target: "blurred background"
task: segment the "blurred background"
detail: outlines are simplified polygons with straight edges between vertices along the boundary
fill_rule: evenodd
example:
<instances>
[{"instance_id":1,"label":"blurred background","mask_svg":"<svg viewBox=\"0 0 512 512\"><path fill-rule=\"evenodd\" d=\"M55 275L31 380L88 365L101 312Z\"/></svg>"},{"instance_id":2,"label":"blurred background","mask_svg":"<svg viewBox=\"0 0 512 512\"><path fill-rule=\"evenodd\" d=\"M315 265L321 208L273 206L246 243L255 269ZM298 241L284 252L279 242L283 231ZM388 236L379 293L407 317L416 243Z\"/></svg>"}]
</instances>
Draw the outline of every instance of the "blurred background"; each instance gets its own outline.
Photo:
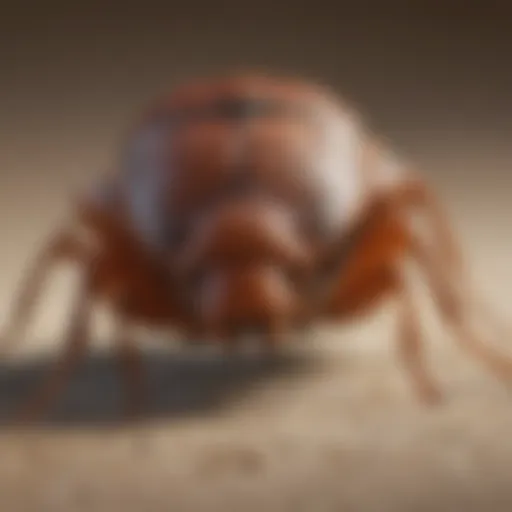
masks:
<instances>
[{"instance_id":1,"label":"blurred background","mask_svg":"<svg viewBox=\"0 0 512 512\"><path fill-rule=\"evenodd\" d=\"M7 318L10 299L35 249L69 211L73 190L94 181L113 161L122 135L149 100L188 77L251 67L290 73L330 84L359 107L373 128L390 139L392 146L415 161L439 190L470 260L478 283L503 315L511 314L512 134L511 16L505 2L427 2L410 2L294 3L262 2L168 2L163 6L116 4L35 4L3 7L0 20L0 142L1 322ZM434 411L418 407L393 358L392 329L383 332L373 318L349 333L327 332L322 339L336 340L340 366L290 386L265 388L224 415L132 430L70 433L58 429L27 436L20 433L0 435L0 508L12 510L177 510L252 510L355 510L359 511L512 510L512 453L510 396L482 371L474 370L460 353L448 356L449 342L433 349L433 368L447 386L448 404ZM36 336L45 338L64 321L62 289L46 300Z\"/></svg>"}]
</instances>

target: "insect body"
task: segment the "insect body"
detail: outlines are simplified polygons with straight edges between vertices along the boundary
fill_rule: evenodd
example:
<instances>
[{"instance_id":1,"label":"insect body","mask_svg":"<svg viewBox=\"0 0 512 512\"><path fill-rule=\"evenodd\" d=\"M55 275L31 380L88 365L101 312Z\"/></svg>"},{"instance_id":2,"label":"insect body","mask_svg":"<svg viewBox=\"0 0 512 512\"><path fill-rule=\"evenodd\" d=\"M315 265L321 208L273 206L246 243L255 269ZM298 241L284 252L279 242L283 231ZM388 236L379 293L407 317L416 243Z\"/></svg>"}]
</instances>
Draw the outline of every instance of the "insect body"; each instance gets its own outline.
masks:
<instances>
[{"instance_id":1,"label":"insect body","mask_svg":"<svg viewBox=\"0 0 512 512\"><path fill-rule=\"evenodd\" d=\"M436 401L442 395L424 365L418 319L410 286L402 271L404 259L414 258L428 281L443 319L452 329L456 339L502 377L511 376L512 362L483 343L469 327L468 320L474 309L465 281L461 256L435 194L425 180L378 142L355 113L326 90L304 82L257 75L241 75L186 84L152 106L130 133L112 181L81 201L77 213L77 224L88 232L86 239L73 227L60 234L46 249L19 300L6 341L11 339L25 322L48 262L68 257L81 264L83 280L68 338L68 347L58 368L23 410L29 418L44 410L58 394L86 348L89 316L93 301L102 298L109 303L118 325L116 340L121 351L131 410L136 410L142 401L140 360L129 338L129 326L136 321L176 328L190 338L197 334L236 348L238 335L255 326L263 331L263 344L273 349L286 340L290 331L309 323L325 321L339 322L368 312L386 297L396 299L400 310L399 351L423 400ZM409 220L413 210L423 215L429 236L416 231Z\"/></svg>"}]
</instances>

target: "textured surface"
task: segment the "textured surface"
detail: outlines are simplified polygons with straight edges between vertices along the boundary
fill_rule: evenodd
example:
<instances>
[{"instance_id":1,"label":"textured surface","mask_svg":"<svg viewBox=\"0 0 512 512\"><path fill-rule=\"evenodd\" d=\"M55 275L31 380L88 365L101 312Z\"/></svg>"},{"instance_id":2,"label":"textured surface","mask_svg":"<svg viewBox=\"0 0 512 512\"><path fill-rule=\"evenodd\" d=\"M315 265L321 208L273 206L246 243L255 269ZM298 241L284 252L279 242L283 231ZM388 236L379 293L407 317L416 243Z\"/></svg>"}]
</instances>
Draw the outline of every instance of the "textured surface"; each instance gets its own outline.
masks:
<instances>
[{"instance_id":1,"label":"textured surface","mask_svg":"<svg viewBox=\"0 0 512 512\"><path fill-rule=\"evenodd\" d=\"M150 423L136 427L95 427L93 421L115 417L118 397L113 364L93 359L77 378L54 423L43 431L0 433L0 507L26 511L95 510L252 510L340 510L390 511L429 510L505 511L511 509L510 470L512 463L512 398L507 390L452 346L430 314L428 298L424 298L432 370L444 384L447 402L438 409L424 409L415 402L406 378L394 357L392 304L364 325L349 326L340 332L327 330L316 337L312 351L300 365L269 371L258 369L258 363L227 363L190 356L148 357L155 408L159 414ZM478 281L494 299L506 299L511 278L506 259L512 247L500 239L506 232L506 218L499 214L507 203L497 190L490 208L475 215L470 210L474 198L452 195L451 209L465 239ZM65 282L51 294L43 309L47 314L38 322L40 333L25 352L43 348L47 333L57 332L58 320L64 318ZM11 388L23 386L31 369L23 365L15 369L3 367L1 393L3 405ZM4 280L5 290L13 287L28 243ZM500 311L511 314L506 303ZM487 228L493 222L492 238ZM76 421L65 423L66 415Z\"/></svg>"}]
</instances>

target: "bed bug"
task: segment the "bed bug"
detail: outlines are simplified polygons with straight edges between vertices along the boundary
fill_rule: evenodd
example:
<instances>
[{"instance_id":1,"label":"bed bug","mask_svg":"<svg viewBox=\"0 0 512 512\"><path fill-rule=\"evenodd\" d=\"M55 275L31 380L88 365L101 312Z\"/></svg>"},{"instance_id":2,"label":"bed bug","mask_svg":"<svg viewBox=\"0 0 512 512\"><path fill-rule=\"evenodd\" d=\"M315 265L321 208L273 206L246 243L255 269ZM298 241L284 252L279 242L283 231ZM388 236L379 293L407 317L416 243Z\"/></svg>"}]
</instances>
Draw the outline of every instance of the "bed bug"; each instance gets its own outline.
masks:
<instances>
[{"instance_id":1,"label":"bed bug","mask_svg":"<svg viewBox=\"0 0 512 512\"><path fill-rule=\"evenodd\" d=\"M399 310L398 350L421 400L436 403L443 396L425 365L418 313L404 269L404 260L414 259L427 281L442 318L460 344L503 378L512 376L512 361L477 337L468 321L478 307L485 313L468 283L462 255L438 196L425 177L400 158L372 132L358 113L328 88L307 81L269 75L245 73L188 82L151 104L129 133L118 158L116 172L90 194L80 198L73 223L50 242L39 258L17 302L6 340L18 340L49 264L67 258L78 263L83 272L65 351L54 372L21 411L27 419L42 413L56 399L87 349L89 315L96 299L107 301L117 322L116 342L120 350L128 393L129 411L139 411L143 400L141 362L127 328L137 322L176 328L188 340L201 336L222 344L226 350L236 349L241 335L249 329L260 329L262 346L270 351L293 339L292 334L320 322L341 322L369 313L386 299L395 299ZM423 232L410 221L414 211L423 218Z\"/></svg>"}]
</instances>

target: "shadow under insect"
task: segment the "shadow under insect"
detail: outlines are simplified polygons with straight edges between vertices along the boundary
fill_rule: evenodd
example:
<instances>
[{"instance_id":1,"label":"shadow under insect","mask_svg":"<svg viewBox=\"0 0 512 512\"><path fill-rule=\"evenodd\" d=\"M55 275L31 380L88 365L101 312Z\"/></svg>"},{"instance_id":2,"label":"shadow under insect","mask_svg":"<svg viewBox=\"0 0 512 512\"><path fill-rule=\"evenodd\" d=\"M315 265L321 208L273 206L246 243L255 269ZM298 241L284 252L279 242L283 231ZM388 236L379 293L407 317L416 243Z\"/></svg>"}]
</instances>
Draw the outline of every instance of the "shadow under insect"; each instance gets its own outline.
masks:
<instances>
[{"instance_id":1,"label":"shadow under insect","mask_svg":"<svg viewBox=\"0 0 512 512\"><path fill-rule=\"evenodd\" d=\"M144 420L159 419L181 419L192 416L212 414L249 398L261 385L268 385L277 380L299 378L313 371L320 361L311 354L297 353L287 353L276 355L271 359L252 354L243 354L227 357L221 354L213 354L199 349L180 352L152 351L144 353L144 368L146 373ZM94 354L89 356L72 379L63 396L38 425L78 427L124 422L122 410L124 396L116 359L108 354ZM37 387L54 368L54 359L51 355L25 361L0 364L0 424L5 425L12 419L12 413Z\"/></svg>"}]
</instances>

